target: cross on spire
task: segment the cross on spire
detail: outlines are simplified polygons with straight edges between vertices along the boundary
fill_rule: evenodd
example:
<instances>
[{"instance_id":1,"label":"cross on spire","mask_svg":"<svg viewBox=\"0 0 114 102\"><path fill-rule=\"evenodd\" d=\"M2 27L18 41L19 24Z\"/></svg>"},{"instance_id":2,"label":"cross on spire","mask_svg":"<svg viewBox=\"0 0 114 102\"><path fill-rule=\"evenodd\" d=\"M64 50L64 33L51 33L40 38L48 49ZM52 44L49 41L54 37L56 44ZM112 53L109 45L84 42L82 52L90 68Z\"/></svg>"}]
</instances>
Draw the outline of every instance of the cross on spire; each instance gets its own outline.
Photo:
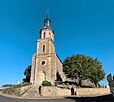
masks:
<instances>
[{"instance_id":1,"label":"cross on spire","mask_svg":"<svg viewBox=\"0 0 114 102\"><path fill-rule=\"evenodd\" d=\"M46 18L49 18L49 10L47 10L46 13Z\"/></svg>"},{"instance_id":2,"label":"cross on spire","mask_svg":"<svg viewBox=\"0 0 114 102\"><path fill-rule=\"evenodd\" d=\"M47 9L46 14L46 19L44 21L44 27L46 28L50 28L51 19L50 21L49 16L49 11Z\"/></svg>"}]
</instances>

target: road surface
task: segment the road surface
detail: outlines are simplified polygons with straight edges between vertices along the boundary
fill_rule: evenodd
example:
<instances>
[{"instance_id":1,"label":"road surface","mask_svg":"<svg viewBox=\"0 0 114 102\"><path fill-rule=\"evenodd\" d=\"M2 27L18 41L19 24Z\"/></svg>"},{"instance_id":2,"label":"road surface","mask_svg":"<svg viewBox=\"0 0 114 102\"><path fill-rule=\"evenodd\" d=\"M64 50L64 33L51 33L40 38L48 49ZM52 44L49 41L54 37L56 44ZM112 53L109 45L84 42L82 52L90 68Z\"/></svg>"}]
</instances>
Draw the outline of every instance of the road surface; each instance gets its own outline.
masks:
<instances>
[{"instance_id":1,"label":"road surface","mask_svg":"<svg viewBox=\"0 0 114 102\"><path fill-rule=\"evenodd\" d=\"M0 95L0 102L114 102L114 100L112 96L113 95L109 95L94 97L68 97L57 99L23 99L11 98L3 96Z\"/></svg>"}]
</instances>

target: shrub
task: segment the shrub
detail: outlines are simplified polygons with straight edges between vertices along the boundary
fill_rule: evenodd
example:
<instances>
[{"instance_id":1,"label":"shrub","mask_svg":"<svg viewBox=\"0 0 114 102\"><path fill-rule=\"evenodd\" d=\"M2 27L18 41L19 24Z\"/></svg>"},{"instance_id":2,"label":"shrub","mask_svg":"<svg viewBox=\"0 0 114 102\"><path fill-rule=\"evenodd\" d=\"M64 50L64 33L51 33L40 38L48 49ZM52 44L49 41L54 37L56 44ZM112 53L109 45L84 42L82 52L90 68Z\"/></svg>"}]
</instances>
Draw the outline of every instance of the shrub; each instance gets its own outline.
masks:
<instances>
[{"instance_id":1,"label":"shrub","mask_svg":"<svg viewBox=\"0 0 114 102\"><path fill-rule=\"evenodd\" d=\"M3 90L3 93L6 94L19 96L20 94L19 95L20 91L20 88L9 87L11 88L7 88Z\"/></svg>"},{"instance_id":2,"label":"shrub","mask_svg":"<svg viewBox=\"0 0 114 102\"><path fill-rule=\"evenodd\" d=\"M6 94L10 94L14 93L14 88L7 88L3 90L3 93Z\"/></svg>"},{"instance_id":3,"label":"shrub","mask_svg":"<svg viewBox=\"0 0 114 102\"><path fill-rule=\"evenodd\" d=\"M45 81L42 82L42 86L52 86L51 82L45 80Z\"/></svg>"},{"instance_id":4,"label":"shrub","mask_svg":"<svg viewBox=\"0 0 114 102\"><path fill-rule=\"evenodd\" d=\"M21 87L27 86L32 84L30 83L25 83L27 84L23 84L15 85L9 88L3 89L2 93L3 92L5 94L13 95L20 96L20 91Z\"/></svg>"}]
</instances>

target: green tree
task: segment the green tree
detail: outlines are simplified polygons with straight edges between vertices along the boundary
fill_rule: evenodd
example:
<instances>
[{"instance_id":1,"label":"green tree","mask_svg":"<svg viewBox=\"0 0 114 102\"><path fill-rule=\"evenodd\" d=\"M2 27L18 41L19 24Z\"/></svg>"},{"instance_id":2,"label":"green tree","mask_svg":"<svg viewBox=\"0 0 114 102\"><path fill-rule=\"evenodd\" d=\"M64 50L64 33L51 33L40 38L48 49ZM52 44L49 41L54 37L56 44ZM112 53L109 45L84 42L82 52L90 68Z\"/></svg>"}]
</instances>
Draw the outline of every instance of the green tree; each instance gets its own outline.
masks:
<instances>
[{"instance_id":1,"label":"green tree","mask_svg":"<svg viewBox=\"0 0 114 102\"><path fill-rule=\"evenodd\" d=\"M70 58L70 56L65 59L63 63L63 71L67 77L68 78L73 79L71 80L75 80L78 79L79 81L78 85L79 84L81 87L82 85L82 80L84 80L88 79L93 83L96 85L97 85L99 81L103 80L105 76L105 73L102 67L102 63L100 61L99 62L97 58L95 59L94 59L89 56L87 56L82 54L78 54L76 55L72 55Z\"/></svg>"},{"instance_id":2,"label":"green tree","mask_svg":"<svg viewBox=\"0 0 114 102\"><path fill-rule=\"evenodd\" d=\"M23 82L25 82L29 83L30 82L31 70L31 65L27 67L24 72L25 78L24 77Z\"/></svg>"}]
</instances>

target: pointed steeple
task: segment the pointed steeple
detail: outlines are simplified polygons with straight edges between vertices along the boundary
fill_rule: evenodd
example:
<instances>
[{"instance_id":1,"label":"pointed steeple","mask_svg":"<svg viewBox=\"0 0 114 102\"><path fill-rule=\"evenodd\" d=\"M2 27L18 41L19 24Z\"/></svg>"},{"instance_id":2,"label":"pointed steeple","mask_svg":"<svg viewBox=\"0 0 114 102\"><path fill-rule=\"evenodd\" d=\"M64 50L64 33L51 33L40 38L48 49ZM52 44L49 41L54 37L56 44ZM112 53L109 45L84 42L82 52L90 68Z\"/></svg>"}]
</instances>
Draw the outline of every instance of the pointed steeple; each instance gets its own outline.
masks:
<instances>
[{"instance_id":1,"label":"pointed steeple","mask_svg":"<svg viewBox=\"0 0 114 102\"><path fill-rule=\"evenodd\" d=\"M51 20L49 18L49 12L47 10L46 14L46 18L44 20L44 26L41 28L40 33L41 35L41 31L45 29L53 30L52 31L54 35L54 31L50 26Z\"/></svg>"},{"instance_id":2,"label":"pointed steeple","mask_svg":"<svg viewBox=\"0 0 114 102\"><path fill-rule=\"evenodd\" d=\"M49 18L49 11L47 9L46 14L46 18Z\"/></svg>"},{"instance_id":3,"label":"pointed steeple","mask_svg":"<svg viewBox=\"0 0 114 102\"><path fill-rule=\"evenodd\" d=\"M46 14L46 19L44 21L44 28L50 28L51 19L50 21L49 16L49 11L47 11Z\"/></svg>"}]
</instances>

